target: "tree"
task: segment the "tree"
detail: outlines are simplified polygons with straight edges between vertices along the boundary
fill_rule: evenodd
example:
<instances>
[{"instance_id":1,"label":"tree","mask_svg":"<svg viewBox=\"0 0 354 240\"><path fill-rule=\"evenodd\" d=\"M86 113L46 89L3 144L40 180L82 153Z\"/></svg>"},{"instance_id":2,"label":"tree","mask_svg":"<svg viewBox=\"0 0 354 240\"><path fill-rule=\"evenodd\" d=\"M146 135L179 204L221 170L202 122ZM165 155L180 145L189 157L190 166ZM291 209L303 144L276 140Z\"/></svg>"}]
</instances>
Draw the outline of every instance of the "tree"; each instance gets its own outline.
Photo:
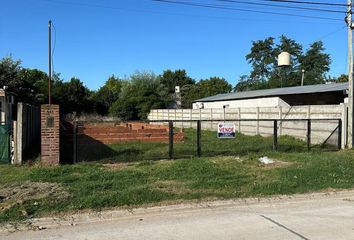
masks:
<instances>
[{"instance_id":1,"label":"tree","mask_svg":"<svg viewBox=\"0 0 354 240\"><path fill-rule=\"evenodd\" d=\"M12 92L16 94L16 101L29 103L32 104L37 104L42 103L46 100L47 92L47 86L48 78L46 73L37 69L33 69L25 68L21 67L21 60L13 60L10 56L3 58L0 62L0 88L6 86L8 91Z\"/></svg>"},{"instance_id":2,"label":"tree","mask_svg":"<svg viewBox=\"0 0 354 240\"><path fill-rule=\"evenodd\" d=\"M48 103L48 77L46 73L37 69L21 68L21 60L14 60L9 56L0 60L0 87L6 86L8 91L16 94L16 101L34 104ZM92 112L92 102L89 97L91 95L91 91L77 78L72 78L69 82L65 82L60 78L60 74L54 73L52 80L52 103L61 105L61 111L64 113L75 111L79 113L82 112Z\"/></svg>"},{"instance_id":3,"label":"tree","mask_svg":"<svg viewBox=\"0 0 354 240\"><path fill-rule=\"evenodd\" d=\"M280 36L278 44L275 43L275 38L271 37L261 40L253 42L250 53L246 55L247 61L252 65L252 69L249 75L242 76L234 89L238 91L271 88L295 86L299 86L301 82L302 70L303 68L306 72L305 85L323 83L325 79L325 75L329 70L330 61L330 56L324 52L323 43L320 41L312 43L304 54L302 45L296 42L296 41L285 36ZM288 67L277 68L277 56L284 51L291 53L291 59L292 65Z\"/></svg>"},{"instance_id":4,"label":"tree","mask_svg":"<svg viewBox=\"0 0 354 240\"><path fill-rule=\"evenodd\" d=\"M0 87L2 87L6 86L9 88L14 89L17 85L18 87L19 83L17 77L18 72L21 70L21 61L19 60L13 60L11 56L7 56L0 60Z\"/></svg>"},{"instance_id":5,"label":"tree","mask_svg":"<svg viewBox=\"0 0 354 240\"><path fill-rule=\"evenodd\" d=\"M166 100L164 96L163 86L160 82L160 79L152 73L147 72L139 73L139 72L132 75L127 83L123 87L121 93L121 97L111 106L109 111L111 115L118 117L124 120L135 120L146 119L148 114L152 108L166 108Z\"/></svg>"},{"instance_id":6,"label":"tree","mask_svg":"<svg viewBox=\"0 0 354 240\"><path fill-rule=\"evenodd\" d=\"M255 90L264 89L268 88L268 84L266 81L262 81L262 82L252 79L247 75L242 75L240 78L240 79L233 89L234 92L238 92Z\"/></svg>"},{"instance_id":7,"label":"tree","mask_svg":"<svg viewBox=\"0 0 354 240\"><path fill-rule=\"evenodd\" d=\"M308 85L324 83L326 78L325 75L330 69L330 65L331 61L329 54L324 53L325 49L322 42L318 41L313 43L303 56L300 57L301 69L305 69L305 77L306 75L305 85Z\"/></svg>"},{"instance_id":8,"label":"tree","mask_svg":"<svg viewBox=\"0 0 354 240\"><path fill-rule=\"evenodd\" d=\"M182 107L186 107L190 104L189 103L185 101L186 97L188 94L188 92L192 87L195 84L195 80L188 76L186 71L184 70L174 70L176 71L169 70L165 70L162 75L158 77L161 84L163 86L165 99L169 103L165 106L173 106L176 101L175 92L175 88L176 86L180 86L181 91L182 103Z\"/></svg>"},{"instance_id":9,"label":"tree","mask_svg":"<svg viewBox=\"0 0 354 240\"><path fill-rule=\"evenodd\" d=\"M201 80L196 84L199 86L200 90L200 97L205 97L223 93L227 93L231 92L232 88L232 86L223 78L215 77L211 77L211 78L203 80Z\"/></svg>"},{"instance_id":10,"label":"tree","mask_svg":"<svg viewBox=\"0 0 354 240\"><path fill-rule=\"evenodd\" d=\"M81 113L85 112L87 113L92 112L92 103L90 100L91 91L87 87L83 85L83 83L79 78L72 77L69 82L65 82L60 79L54 79L52 86L52 103L61 105L61 113L70 113L74 112Z\"/></svg>"},{"instance_id":11,"label":"tree","mask_svg":"<svg viewBox=\"0 0 354 240\"><path fill-rule=\"evenodd\" d=\"M336 83L341 83L350 81L348 79L348 75L344 74L342 74L336 79Z\"/></svg>"},{"instance_id":12,"label":"tree","mask_svg":"<svg viewBox=\"0 0 354 240\"><path fill-rule=\"evenodd\" d=\"M232 87L224 78L214 77L210 77L212 78L201 80L193 85L187 85L188 87L187 89L183 89L183 92L185 92L184 99L182 99L184 103L186 108L191 108L192 106L192 102L198 99L218 94L227 93L232 91Z\"/></svg>"},{"instance_id":13,"label":"tree","mask_svg":"<svg viewBox=\"0 0 354 240\"><path fill-rule=\"evenodd\" d=\"M256 41L252 43L251 51L247 56L246 54L246 59L248 63L252 64L252 70L250 74L250 78L254 79L254 80L262 82L262 81L266 81L270 78L272 71L274 67L275 58L274 47L274 37L270 37L263 40Z\"/></svg>"},{"instance_id":14,"label":"tree","mask_svg":"<svg viewBox=\"0 0 354 240\"><path fill-rule=\"evenodd\" d=\"M48 92L48 77L46 73L37 69L22 68L17 74L17 78L21 84L16 91L20 92L17 97L17 101L25 102L33 104L41 104L47 102Z\"/></svg>"},{"instance_id":15,"label":"tree","mask_svg":"<svg viewBox=\"0 0 354 240\"><path fill-rule=\"evenodd\" d=\"M94 108L97 113L104 115L108 113L110 107L113 103L117 101L121 93L123 87L126 82L113 75L108 78L108 79L105 83L98 91L93 93L92 95L92 99L94 102Z\"/></svg>"},{"instance_id":16,"label":"tree","mask_svg":"<svg viewBox=\"0 0 354 240\"><path fill-rule=\"evenodd\" d=\"M275 60L273 64L273 68L271 76L268 80L267 85L268 83L268 88L286 87L299 85L299 79L301 79L301 71L299 68L300 65L299 60L303 53L303 49L302 45L298 43L294 40L287 37L283 35L279 39L279 43L275 46L274 50L274 54ZM291 57L291 66L278 67L278 55L282 52L288 52Z\"/></svg>"},{"instance_id":17,"label":"tree","mask_svg":"<svg viewBox=\"0 0 354 240\"><path fill-rule=\"evenodd\" d=\"M159 76L160 80L160 83L166 87L169 93L174 93L176 85L181 87L187 85L191 85L195 84L195 82L192 78L188 76L186 70L174 70L176 71L169 70L165 70L162 75Z\"/></svg>"}]
</instances>

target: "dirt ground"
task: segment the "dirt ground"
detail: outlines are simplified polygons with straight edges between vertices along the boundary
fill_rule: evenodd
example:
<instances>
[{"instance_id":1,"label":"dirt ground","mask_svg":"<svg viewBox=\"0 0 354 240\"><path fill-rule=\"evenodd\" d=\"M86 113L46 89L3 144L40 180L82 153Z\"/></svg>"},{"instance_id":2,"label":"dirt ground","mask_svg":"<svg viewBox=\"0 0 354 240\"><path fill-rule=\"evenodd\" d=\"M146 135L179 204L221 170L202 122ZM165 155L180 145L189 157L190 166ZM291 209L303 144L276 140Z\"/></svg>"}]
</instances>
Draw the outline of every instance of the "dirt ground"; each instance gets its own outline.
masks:
<instances>
[{"instance_id":1,"label":"dirt ground","mask_svg":"<svg viewBox=\"0 0 354 240\"><path fill-rule=\"evenodd\" d=\"M27 181L21 184L13 184L0 186L0 211L8 209L16 205L17 204L21 204L29 200L39 200L47 198L60 199L68 197L69 193L62 188L58 183L36 182Z\"/></svg>"}]
</instances>

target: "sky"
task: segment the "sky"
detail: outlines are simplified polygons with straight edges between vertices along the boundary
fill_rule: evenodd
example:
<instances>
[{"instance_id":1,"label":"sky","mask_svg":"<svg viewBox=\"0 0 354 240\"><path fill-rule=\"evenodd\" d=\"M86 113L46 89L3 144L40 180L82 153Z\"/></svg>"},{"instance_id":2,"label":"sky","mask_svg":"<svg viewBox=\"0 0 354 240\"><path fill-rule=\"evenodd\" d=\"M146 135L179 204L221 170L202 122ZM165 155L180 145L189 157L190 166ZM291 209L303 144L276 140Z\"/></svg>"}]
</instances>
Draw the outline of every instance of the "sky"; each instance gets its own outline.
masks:
<instances>
[{"instance_id":1,"label":"sky","mask_svg":"<svg viewBox=\"0 0 354 240\"><path fill-rule=\"evenodd\" d=\"M339 13L310 11L231 3L214 0L174 0L182 2L222 5L231 8L244 9L248 11L231 10L158 2L150 0L1 0L0 21L0 58L10 55L15 59L21 59L23 67L35 68L48 72L48 20L52 19L54 26L53 32L54 58L54 71L60 73L63 80L68 80L72 77L78 77L89 89L96 90L113 74L122 78L127 77L138 71L150 71L160 75L165 69L185 69L189 76L197 80L215 76L222 77L234 86L241 75L249 74L251 67L244 58L249 52L253 41L261 40L267 37L278 37L282 35L292 38L303 45L305 49L314 41L322 40L332 60L330 76L338 76L347 71L347 32L344 20L345 14ZM286 6L296 6L345 11L345 7L330 7L314 5L306 5L286 4ZM311 18L302 18L293 16L258 13L264 11L286 14L307 15ZM313 0L330 3L346 3L346 0ZM260 0L240 1L262 3Z\"/></svg>"}]
</instances>

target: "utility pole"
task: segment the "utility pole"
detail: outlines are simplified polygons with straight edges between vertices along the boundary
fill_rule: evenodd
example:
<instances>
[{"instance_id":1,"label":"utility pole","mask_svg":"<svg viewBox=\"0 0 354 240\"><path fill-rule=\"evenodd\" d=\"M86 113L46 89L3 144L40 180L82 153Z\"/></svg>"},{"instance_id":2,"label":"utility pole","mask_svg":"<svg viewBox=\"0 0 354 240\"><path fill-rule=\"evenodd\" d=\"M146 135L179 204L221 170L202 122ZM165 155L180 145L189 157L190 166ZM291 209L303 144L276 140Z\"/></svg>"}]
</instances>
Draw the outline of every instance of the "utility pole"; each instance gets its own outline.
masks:
<instances>
[{"instance_id":1,"label":"utility pole","mask_svg":"<svg viewBox=\"0 0 354 240\"><path fill-rule=\"evenodd\" d=\"M49 58L48 59L49 63L49 67L48 78L49 76L48 83L48 104L51 105L51 91L52 73L52 60L51 43L51 32L52 22L53 21L49 20L48 29L49 27L49 33L48 37L49 43L48 41L49 45L48 53Z\"/></svg>"},{"instance_id":2,"label":"utility pole","mask_svg":"<svg viewBox=\"0 0 354 240\"><path fill-rule=\"evenodd\" d=\"M353 28L352 17L352 0L347 0L348 7L347 12L346 20L348 27L348 73L349 83L348 104L348 148L353 148L353 117L353 41L353 37L352 32Z\"/></svg>"}]
</instances>

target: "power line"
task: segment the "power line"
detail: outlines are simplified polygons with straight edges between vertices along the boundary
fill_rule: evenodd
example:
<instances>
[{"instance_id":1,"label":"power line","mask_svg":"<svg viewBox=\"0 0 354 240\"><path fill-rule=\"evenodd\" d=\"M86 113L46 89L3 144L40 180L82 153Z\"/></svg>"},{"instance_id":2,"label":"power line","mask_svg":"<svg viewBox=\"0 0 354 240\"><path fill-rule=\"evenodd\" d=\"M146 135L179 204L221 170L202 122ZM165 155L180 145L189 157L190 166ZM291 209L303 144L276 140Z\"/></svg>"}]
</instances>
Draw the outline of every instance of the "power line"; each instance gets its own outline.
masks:
<instances>
[{"instance_id":1,"label":"power line","mask_svg":"<svg viewBox=\"0 0 354 240\"><path fill-rule=\"evenodd\" d=\"M247 9L235 8L222 5L202 4L203 3L189 2L184 2L169 0L152 0L152 1L171 4L176 4L189 6L198 7L208 8L226 10L238 11L247 12L260 13L264 14L277 15L306 18L315 19L329 20L336 21L343 21L343 19L324 17L318 17L306 15L293 14L287 13L281 13L275 12L263 11Z\"/></svg>"},{"instance_id":2,"label":"power line","mask_svg":"<svg viewBox=\"0 0 354 240\"><path fill-rule=\"evenodd\" d=\"M335 3L318 2L299 1L289 0L263 0L261 1L272 2L278 2L285 3L302 4L316 5L331 6L345 6L346 8L347 4Z\"/></svg>"},{"instance_id":3,"label":"power line","mask_svg":"<svg viewBox=\"0 0 354 240\"><path fill-rule=\"evenodd\" d=\"M318 41L322 41L322 40L339 32L346 28L347 28L347 26L343 26L343 27L337 29L326 34L319 37L315 38L316 39L312 41L308 41L303 44L305 45L309 45L313 43Z\"/></svg>"},{"instance_id":4,"label":"power line","mask_svg":"<svg viewBox=\"0 0 354 240\"><path fill-rule=\"evenodd\" d=\"M172 12L154 11L134 9L117 7L107 5L91 4L89 3L71 2L63 0L39 0L50 4L62 4L74 6L81 6L91 8L98 8L107 9L113 11L124 11L145 13L154 14L158 14L172 16L195 17L201 18L216 19L223 19L243 21L259 21L261 20L265 22L279 22L279 20L277 19L271 19L267 18L265 19L247 18L231 17L207 15L187 14ZM296 22L296 23L317 24L337 24L333 21L308 21L302 20L304 21L294 20L282 20L282 21L291 23Z\"/></svg>"},{"instance_id":5,"label":"power line","mask_svg":"<svg viewBox=\"0 0 354 240\"><path fill-rule=\"evenodd\" d=\"M304 7L294 6L290 6L271 4L267 3L251 2L247 2L235 0L215 0L218 1L223 2L236 3L250 5L266 6L273 7L291 9L305 10L314 11L326 12L335 13L345 13L345 11L334 10L317 8Z\"/></svg>"},{"instance_id":6,"label":"power line","mask_svg":"<svg viewBox=\"0 0 354 240\"><path fill-rule=\"evenodd\" d=\"M319 37L317 41L323 40L323 39L333 35L341 31L346 28L348 27L346 26L344 26L340 28L329 33L327 33L327 34L320 37Z\"/></svg>"}]
</instances>

